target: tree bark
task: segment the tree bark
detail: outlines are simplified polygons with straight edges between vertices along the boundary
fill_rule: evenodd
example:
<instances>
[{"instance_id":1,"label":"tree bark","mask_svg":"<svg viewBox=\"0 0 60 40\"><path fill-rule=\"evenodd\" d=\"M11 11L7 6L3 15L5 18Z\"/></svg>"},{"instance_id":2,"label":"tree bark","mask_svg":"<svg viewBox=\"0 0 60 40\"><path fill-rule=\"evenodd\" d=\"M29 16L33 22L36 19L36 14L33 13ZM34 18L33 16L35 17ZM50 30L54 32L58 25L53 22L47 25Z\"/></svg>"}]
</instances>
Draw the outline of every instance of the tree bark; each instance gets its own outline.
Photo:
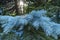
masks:
<instances>
[{"instance_id":1,"label":"tree bark","mask_svg":"<svg viewBox=\"0 0 60 40\"><path fill-rule=\"evenodd\" d=\"M17 15L21 14L19 13L18 2L17 0L13 0L15 1L15 5L16 15Z\"/></svg>"}]
</instances>

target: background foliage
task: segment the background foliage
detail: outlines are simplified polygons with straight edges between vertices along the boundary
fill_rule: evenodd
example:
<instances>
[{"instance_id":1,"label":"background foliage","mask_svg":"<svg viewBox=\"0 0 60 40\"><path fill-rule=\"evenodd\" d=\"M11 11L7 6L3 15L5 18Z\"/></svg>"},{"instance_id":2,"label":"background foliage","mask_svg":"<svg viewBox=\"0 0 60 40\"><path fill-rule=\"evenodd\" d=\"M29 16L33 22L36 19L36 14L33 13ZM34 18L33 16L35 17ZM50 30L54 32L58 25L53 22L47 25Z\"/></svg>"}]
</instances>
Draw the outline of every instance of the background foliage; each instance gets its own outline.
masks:
<instances>
[{"instance_id":1,"label":"background foliage","mask_svg":"<svg viewBox=\"0 0 60 40\"><path fill-rule=\"evenodd\" d=\"M52 17L50 18L55 19L52 21L59 23L60 23L59 19L60 20L59 14L60 16L60 0L26 0L26 2L29 2L27 7L24 8L24 12L25 10L26 12L25 11L23 15L30 12L34 10L38 10L45 9L48 11L47 16ZM22 40L29 40L27 39L32 40L54 40L54 38L50 37L46 37L46 36L43 31L42 29L36 30L33 28L31 27L33 26L29 25L31 28L30 27L31 30L28 29L28 26L28 24L24 31L23 37L24 39ZM11 15L12 16L21 15L21 13L16 12L15 2L16 3L15 1L17 0L0 0L0 8L2 11L2 15ZM4 35L2 39L5 40L19 40L21 38L13 33L9 33L8 35ZM33 4L30 3L31 1L32 3ZM1 28L0 30L2 30ZM17 3L18 3L18 2L17 1ZM28 32L28 30L29 30L29 31Z\"/></svg>"}]
</instances>

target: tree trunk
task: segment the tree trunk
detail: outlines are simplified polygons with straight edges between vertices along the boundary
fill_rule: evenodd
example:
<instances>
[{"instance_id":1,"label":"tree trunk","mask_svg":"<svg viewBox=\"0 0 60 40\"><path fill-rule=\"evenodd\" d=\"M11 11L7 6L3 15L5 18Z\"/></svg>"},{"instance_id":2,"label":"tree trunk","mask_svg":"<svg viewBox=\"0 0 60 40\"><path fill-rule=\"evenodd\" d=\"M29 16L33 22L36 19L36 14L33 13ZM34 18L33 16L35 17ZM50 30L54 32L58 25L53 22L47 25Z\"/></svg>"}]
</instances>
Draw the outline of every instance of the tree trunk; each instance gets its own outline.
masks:
<instances>
[{"instance_id":1,"label":"tree trunk","mask_svg":"<svg viewBox=\"0 0 60 40\"><path fill-rule=\"evenodd\" d=\"M16 13L18 16L20 13L19 14L18 2L17 0L13 0L15 1L15 5Z\"/></svg>"}]
</instances>

